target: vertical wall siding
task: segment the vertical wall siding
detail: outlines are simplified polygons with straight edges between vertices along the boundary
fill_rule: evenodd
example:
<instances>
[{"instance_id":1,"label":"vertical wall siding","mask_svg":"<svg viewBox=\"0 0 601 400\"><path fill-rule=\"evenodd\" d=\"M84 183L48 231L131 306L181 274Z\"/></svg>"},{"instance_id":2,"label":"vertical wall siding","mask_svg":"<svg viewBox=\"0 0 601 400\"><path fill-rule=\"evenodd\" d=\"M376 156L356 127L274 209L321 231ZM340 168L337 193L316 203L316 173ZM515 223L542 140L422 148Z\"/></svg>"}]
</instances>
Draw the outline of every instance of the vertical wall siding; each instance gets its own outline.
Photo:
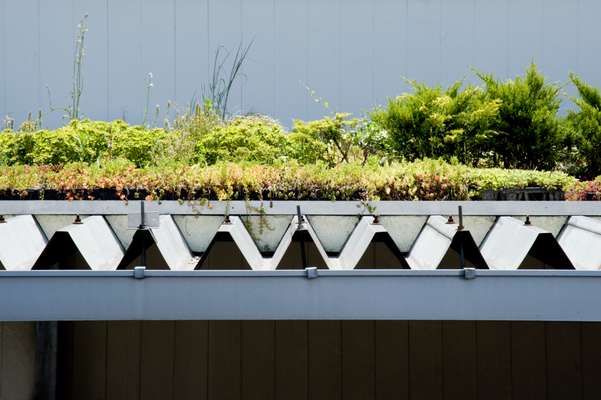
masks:
<instances>
[{"instance_id":1,"label":"vertical wall siding","mask_svg":"<svg viewBox=\"0 0 601 400\"><path fill-rule=\"evenodd\" d=\"M599 324L560 323L443 321L147 321L143 322L91 322L61 323L59 350L59 399L162 399L357 399L461 399L598 399L601 389L598 377L601 370L601 331Z\"/></svg>"},{"instance_id":2,"label":"vertical wall siding","mask_svg":"<svg viewBox=\"0 0 601 400\"><path fill-rule=\"evenodd\" d=\"M161 121L167 111L167 102L175 102L181 110L194 98L201 96L203 84L207 83L215 51L222 46L233 52L241 40L254 43L241 79L233 90L230 106L232 112L268 113L290 126L292 118L315 118L332 111L347 111L360 114L408 88L402 77L446 85L457 79L475 80L470 68L493 72L503 78L521 73L529 62L536 61L551 80L565 82L569 71L578 73L595 85L601 86L601 41L597 40L597 16L601 14L601 3L593 0L259 0L60 0L49 2L38 0L0 0L0 117L8 115L20 122L31 112L44 111L46 126L56 126L63 121L63 110L50 112L48 90L56 109L69 105L73 67L73 46L77 23L85 13L89 14L84 92L80 108L86 116L103 119L124 118L131 122L142 122L147 100L146 85L148 73L152 72L154 84L148 99L153 120L156 104L161 106ZM327 110L317 99L330 103Z\"/></svg>"}]
</instances>

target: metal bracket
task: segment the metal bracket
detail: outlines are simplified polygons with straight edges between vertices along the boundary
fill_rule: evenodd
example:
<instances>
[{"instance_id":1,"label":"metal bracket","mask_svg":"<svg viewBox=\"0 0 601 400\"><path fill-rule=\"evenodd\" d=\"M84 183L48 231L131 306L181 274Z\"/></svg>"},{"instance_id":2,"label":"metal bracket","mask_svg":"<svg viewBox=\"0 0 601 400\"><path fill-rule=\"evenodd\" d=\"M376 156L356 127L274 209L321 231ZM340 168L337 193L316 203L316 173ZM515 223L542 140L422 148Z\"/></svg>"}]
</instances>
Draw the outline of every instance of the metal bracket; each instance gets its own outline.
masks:
<instances>
[{"instance_id":1,"label":"metal bracket","mask_svg":"<svg viewBox=\"0 0 601 400\"><path fill-rule=\"evenodd\" d=\"M156 205L151 202L140 201L139 205L140 205L139 209L135 211L135 207L128 208L128 229L136 229L134 230L149 228L157 228L160 226L159 217L159 212L155 211L148 211L147 208L156 209Z\"/></svg>"},{"instance_id":2,"label":"metal bracket","mask_svg":"<svg viewBox=\"0 0 601 400\"><path fill-rule=\"evenodd\" d=\"M306 278L309 279L315 279L319 277L318 269L315 267L307 267L309 268L305 268Z\"/></svg>"},{"instance_id":3,"label":"metal bracket","mask_svg":"<svg viewBox=\"0 0 601 400\"><path fill-rule=\"evenodd\" d=\"M463 271L463 276L465 280L471 280L476 279L477 275L476 274L476 269L474 268L464 268Z\"/></svg>"},{"instance_id":4,"label":"metal bracket","mask_svg":"<svg viewBox=\"0 0 601 400\"><path fill-rule=\"evenodd\" d=\"M145 273L146 267L142 266L136 266L138 267L134 267L133 274L134 279L144 279L145 277Z\"/></svg>"}]
</instances>

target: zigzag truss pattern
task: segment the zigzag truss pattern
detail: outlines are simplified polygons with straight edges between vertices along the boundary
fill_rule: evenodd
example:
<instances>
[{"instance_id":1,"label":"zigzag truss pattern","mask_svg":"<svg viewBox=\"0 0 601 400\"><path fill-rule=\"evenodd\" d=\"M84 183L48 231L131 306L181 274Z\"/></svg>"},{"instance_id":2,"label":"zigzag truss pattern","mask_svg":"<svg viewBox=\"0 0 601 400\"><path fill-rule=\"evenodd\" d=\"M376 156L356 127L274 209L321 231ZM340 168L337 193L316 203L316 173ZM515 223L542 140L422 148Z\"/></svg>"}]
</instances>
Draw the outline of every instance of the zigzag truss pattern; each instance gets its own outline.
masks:
<instances>
[{"instance_id":1,"label":"zigzag truss pattern","mask_svg":"<svg viewBox=\"0 0 601 400\"><path fill-rule=\"evenodd\" d=\"M292 217L273 251L262 251L257 244L257 234L253 233L239 216L224 217L203 225L203 219L195 220L196 230L184 233L172 215L160 215L158 226L127 232L122 221L101 216L82 216L68 222L64 216L59 216L51 223L33 215L16 215L0 219L0 268L8 270L52 269L80 269L103 270L128 269L141 265L151 268L189 271L196 269L247 269L266 271L314 266L334 270L347 270L363 268L434 269L465 267L499 269L601 269L601 252L593 250L601 248L601 220L580 216L571 217L559 224L559 232L551 232L526 221L511 217L499 217L484 225L462 228L450 218L433 215L418 227L399 224L388 224L373 216L360 216L351 232L337 231L337 226L329 226L330 234L347 237L338 252L325 245L310 217L299 215ZM416 232L408 248L402 248L397 238L403 229ZM205 244L191 246L192 241Z\"/></svg>"}]
</instances>

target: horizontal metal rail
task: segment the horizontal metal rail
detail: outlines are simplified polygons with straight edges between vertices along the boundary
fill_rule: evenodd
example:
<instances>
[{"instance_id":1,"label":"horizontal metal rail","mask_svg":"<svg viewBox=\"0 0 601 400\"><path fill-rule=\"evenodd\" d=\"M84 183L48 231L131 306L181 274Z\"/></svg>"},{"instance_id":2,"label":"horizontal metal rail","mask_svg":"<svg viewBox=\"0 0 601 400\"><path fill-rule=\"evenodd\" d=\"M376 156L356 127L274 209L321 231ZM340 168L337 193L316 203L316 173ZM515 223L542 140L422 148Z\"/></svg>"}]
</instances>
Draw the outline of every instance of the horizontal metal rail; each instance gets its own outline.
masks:
<instances>
[{"instance_id":1,"label":"horizontal metal rail","mask_svg":"<svg viewBox=\"0 0 601 400\"><path fill-rule=\"evenodd\" d=\"M250 201L233 201L229 202L217 201L208 202L148 201L145 206L146 211L162 214L181 215L297 215L297 206L301 206L302 213L309 215L368 215L372 214L393 216L412 215L449 215L456 214L459 206L463 206L463 214L467 216L502 216L506 215L519 216L570 216L574 215L601 216L601 202L539 201L377 201L366 203L355 201ZM101 201L7 200L0 202L0 215L34 214L39 215L58 215L62 214L73 215L121 215L140 212L140 201Z\"/></svg>"},{"instance_id":2,"label":"horizontal metal rail","mask_svg":"<svg viewBox=\"0 0 601 400\"><path fill-rule=\"evenodd\" d=\"M375 319L430 320L521 320L544 321L601 321L601 271L506 271L464 270L418 271L394 270L319 271L315 270L258 272L252 271L147 271L138 267L135 271L50 271L0 272L0 320L12 321L61 320L203 320L226 319Z\"/></svg>"}]
</instances>

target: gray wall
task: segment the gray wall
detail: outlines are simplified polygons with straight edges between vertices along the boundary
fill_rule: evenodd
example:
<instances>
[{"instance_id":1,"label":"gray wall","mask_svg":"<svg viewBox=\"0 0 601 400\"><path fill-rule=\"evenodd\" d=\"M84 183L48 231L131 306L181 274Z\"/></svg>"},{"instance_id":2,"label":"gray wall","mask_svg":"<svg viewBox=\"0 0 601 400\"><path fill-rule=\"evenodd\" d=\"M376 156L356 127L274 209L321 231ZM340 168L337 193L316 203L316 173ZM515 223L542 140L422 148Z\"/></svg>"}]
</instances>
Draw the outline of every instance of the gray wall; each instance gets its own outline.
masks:
<instances>
[{"instance_id":1,"label":"gray wall","mask_svg":"<svg viewBox=\"0 0 601 400\"><path fill-rule=\"evenodd\" d=\"M89 30L82 111L91 118L110 119L125 116L129 122L141 122L145 100L145 82L148 71L153 73L155 83L150 103L164 106L169 99L183 107L208 79L211 59L218 46L234 47L242 40L255 40L242 83L235 88L231 111L268 113L288 125L293 117L312 118L337 110L360 113L407 88L400 76L445 85L456 79L469 76L471 66L506 77L517 75L534 59L552 80L565 81L570 70L601 86L601 42L598 31L601 2L594 0L153 0L0 0L0 116L8 114L20 122L29 111L48 110L47 86L51 89L54 106L68 104L72 70L73 39L78 21L84 13L89 13ZM328 111L311 99L306 85L331 104ZM61 111L45 117L46 124L52 126L61 122Z\"/></svg>"}]
</instances>

